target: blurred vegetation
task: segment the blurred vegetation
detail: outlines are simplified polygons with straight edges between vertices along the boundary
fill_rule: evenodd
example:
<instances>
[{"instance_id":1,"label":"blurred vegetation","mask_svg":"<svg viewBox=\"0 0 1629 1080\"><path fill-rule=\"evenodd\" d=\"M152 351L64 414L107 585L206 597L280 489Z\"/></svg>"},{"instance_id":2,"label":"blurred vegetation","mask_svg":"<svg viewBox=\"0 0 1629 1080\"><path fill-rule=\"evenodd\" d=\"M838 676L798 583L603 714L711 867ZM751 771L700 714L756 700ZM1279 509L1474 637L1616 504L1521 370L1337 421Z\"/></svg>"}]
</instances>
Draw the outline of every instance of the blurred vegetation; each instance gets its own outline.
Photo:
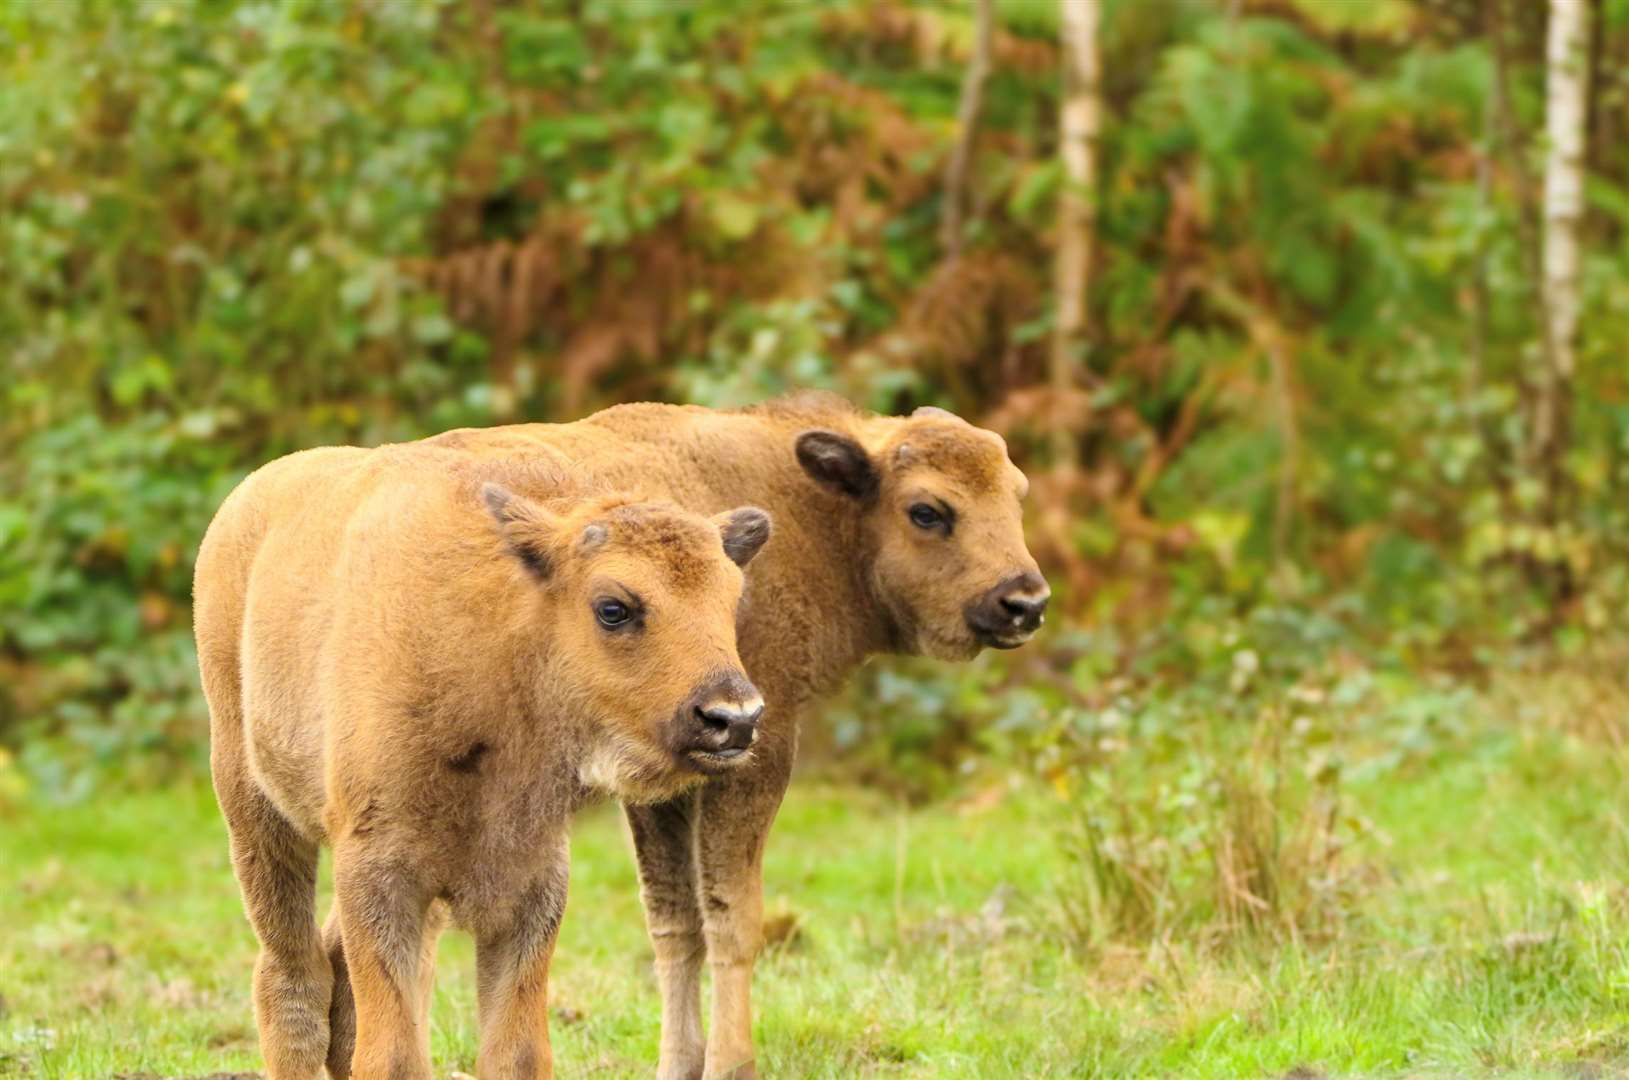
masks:
<instances>
[{"instance_id":1,"label":"blurred vegetation","mask_svg":"<svg viewBox=\"0 0 1629 1080\"><path fill-rule=\"evenodd\" d=\"M967 667L906 663L868 669L829 729L852 766L914 791L934 790L982 755L1024 753L1063 791L1081 790L1133 712L1142 736L1176 739L1200 712L1231 740L1185 762L1258 761L1235 782L1260 785L1296 733L1292 694L1319 694L1388 717L1387 679L1472 678L1561 656L1599 656L1629 593L1629 0L1601 0L1594 57L1581 341L1560 499L1526 462L1539 353L1532 187L1541 159L1543 5L1483 0L1122 0L1106 4L1104 112L1089 338L1072 394L1047 389L1059 81L1054 4L1000 2L959 255L942 250L938 224L975 16L967 3L564 2L85 3L0 5L0 373L0 764L67 798L112 770L141 780L195 767L205 731L187 618L191 560L213 507L254 465L304 445L406 439L457 425L572 417L622 399L673 399L728 407L797 386L827 386L881 411L937 403L1004 432L1034 482L1034 541L1066 613L1034 647ZM1207 841L1159 868L1122 866L1113 823L1084 823L1079 841L1100 882L1083 927L1178 921L1112 886L1116 875L1185 874ZM1305 791L1271 790L1293 807L1328 805L1337 781L1315 769ZM1453 689L1398 707L1454 715ZM1079 466L1052 469L1053 434L1062 429ZM1128 808L1156 829L1183 803ZM1308 866L1323 857L1323 834L1295 841ZM1317 911L1314 892L1285 902Z\"/></svg>"}]
</instances>

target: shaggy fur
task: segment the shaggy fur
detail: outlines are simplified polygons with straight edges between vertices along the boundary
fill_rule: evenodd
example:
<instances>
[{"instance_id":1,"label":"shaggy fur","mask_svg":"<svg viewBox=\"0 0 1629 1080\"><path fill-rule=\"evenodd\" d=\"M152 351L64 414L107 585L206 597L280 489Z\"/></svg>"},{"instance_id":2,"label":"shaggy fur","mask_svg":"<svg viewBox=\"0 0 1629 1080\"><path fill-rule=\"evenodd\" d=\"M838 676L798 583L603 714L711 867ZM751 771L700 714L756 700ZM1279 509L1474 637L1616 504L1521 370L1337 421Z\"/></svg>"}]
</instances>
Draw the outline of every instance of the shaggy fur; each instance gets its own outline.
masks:
<instances>
[{"instance_id":1,"label":"shaggy fur","mask_svg":"<svg viewBox=\"0 0 1629 1080\"><path fill-rule=\"evenodd\" d=\"M663 1004L660 1077L669 1080L754 1075L750 1011L751 970L761 942L761 861L765 840L790 776L800 707L836 686L870 654L896 652L965 660L985 646L1016 647L1038 626L1048 590L1023 539L1020 501L1028 487L999 437L934 408L899 419L862 414L837 398L806 395L736 412L654 404L620 405L575 423L459 430L426 441L488 459L551 463L599 483L667 499L704 514L748 500L773 514L777 533L748 573L752 601L737 626L745 667L769 703L752 765L663 804L628 807ZM705 959L713 972L713 1019L703 1043L699 976ZM911 508L925 503L944 513L944 525L925 530L911 521ZM343 994L335 994L336 1015L344 1009Z\"/></svg>"},{"instance_id":2,"label":"shaggy fur","mask_svg":"<svg viewBox=\"0 0 1629 1080\"><path fill-rule=\"evenodd\" d=\"M734 636L745 566L769 536L768 517L749 507L708 519L676 508L575 491L549 454L506 460L426 446L308 450L263 467L228 497L205 537L197 563L195 625L202 678L211 709L213 774L247 911L262 945L253 987L267 1073L275 1080L319 1076L430 1077L427 1014L435 939L449 917L473 931L477 945L482 1077L548 1077L547 970L566 897L568 816L599 791L633 804L667 804L712 776L750 768L755 753L708 726L708 717L734 718L730 736L749 741L762 703L742 673ZM319 932L313 912L318 846L333 846L336 902L327 930Z\"/></svg>"}]
</instances>

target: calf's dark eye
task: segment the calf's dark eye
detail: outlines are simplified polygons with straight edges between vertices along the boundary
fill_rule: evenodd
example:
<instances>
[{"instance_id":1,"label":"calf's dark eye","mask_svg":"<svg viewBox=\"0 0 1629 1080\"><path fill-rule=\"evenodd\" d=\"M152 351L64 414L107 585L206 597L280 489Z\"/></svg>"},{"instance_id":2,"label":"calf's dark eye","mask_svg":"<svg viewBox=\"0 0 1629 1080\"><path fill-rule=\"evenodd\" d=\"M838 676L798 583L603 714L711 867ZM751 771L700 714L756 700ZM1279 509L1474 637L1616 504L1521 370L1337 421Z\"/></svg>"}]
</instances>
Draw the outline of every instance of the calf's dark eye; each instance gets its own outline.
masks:
<instances>
[{"instance_id":1,"label":"calf's dark eye","mask_svg":"<svg viewBox=\"0 0 1629 1080\"><path fill-rule=\"evenodd\" d=\"M594 609L595 615L599 623L606 628L615 628L625 624L632 618L632 613L626 604L615 600L606 599L596 602Z\"/></svg>"},{"instance_id":2,"label":"calf's dark eye","mask_svg":"<svg viewBox=\"0 0 1629 1080\"><path fill-rule=\"evenodd\" d=\"M930 505L918 503L910 507L908 514L913 524L922 529L934 529L944 524L944 519L940 512Z\"/></svg>"}]
</instances>

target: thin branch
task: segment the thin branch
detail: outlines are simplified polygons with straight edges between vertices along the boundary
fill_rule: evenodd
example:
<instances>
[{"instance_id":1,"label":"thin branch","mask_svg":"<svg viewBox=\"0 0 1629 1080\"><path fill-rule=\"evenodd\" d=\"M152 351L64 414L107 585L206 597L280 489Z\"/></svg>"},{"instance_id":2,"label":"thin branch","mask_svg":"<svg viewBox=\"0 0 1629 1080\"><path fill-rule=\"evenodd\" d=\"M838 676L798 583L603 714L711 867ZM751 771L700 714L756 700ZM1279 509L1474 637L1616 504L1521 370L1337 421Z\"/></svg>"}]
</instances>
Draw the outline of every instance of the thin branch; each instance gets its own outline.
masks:
<instances>
[{"instance_id":1,"label":"thin branch","mask_svg":"<svg viewBox=\"0 0 1629 1080\"><path fill-rule=\"evenodd\" d=\"M1275 420L1281 443L1276 484L1272 538L1273 559L1276 572L1281 576L1287 571L1292 528L1299 497L1300 432L1295 406L1293 363L1290 335L1270 309L1267 300L1256 300L1239 293L1219 277L1207 284L1207 294L1220 310L1244 328L1253 345L1268 361Z\"/></svg>"},{"instance_id":2,"label":"thin branch","mask_svg":"<svg viewBox=\"0 0 1629 1080\"><path fill-rule=\"evenodd\" d=\"M1543 326L1542 298L1536 287L1542 279L1542 259L1538 215L1538 193L1527 166L1525 141L1514 113L1510 84L1511 59L1508 52L1504 0L1484 0L1483 12L1484 30L1490 42L1494 80L1492 108L1497 155L1503 158L1511 176L1516 195L1518 244L1527 269L1527 280L1534 285L1533 303L1539 322ZM1545 367L1549 366L1547 338L1541 333L1540 344L1545 353Z\"/></svg>"},{"instance_id":3,"label":"thin branch","mask_svg":"<svg viewBox=\"0 0 1629 1080\"><path fill-rule=\"evenodd\" d=\"M974 0L976 27L972 53L962 86L957 116L958 137L946 173L940 228L941 247L947 259L954 259L961 253L967 182L983 101L984 88L990 73L994 17L993 0Z\"/></svg>"},{"instance_id":4,"label":"thin branch","mask_svg":"<svg viewBox=\"0 0 1629 1080\"><path fill-rule=\"evenodd\" d=\"M1492 238L1492 223L1496 212L1494 192L1496 107L1493 95L1488 95L1483 104L1480 143L1477 158L1477 200L1479 227L1470 283L1470 314L1466 369L1463 388L1463 400L1469 422L1480 438L1488 477L1503 497L1507 496L1505 444L1494 418L1481 402L1488 377L1490 344L1492 337L1493 290L1490 283Z\"/></svg>"},{"instance_id":5,"label":"thin branch","mask_svg":"<svg viewBox=\"0 0 1629 1080\"><path fill-rule=\"evenodd\" d=\"M1280 434L1281 446L1274 511L1272 546L1275 567L1281 576L1287 569L1292 526L1298 497L1298 483L1300 440L1291 379L1289 349L1283 333L1273 324L1268 324L1272 332L1265 334L1261 343L1269 361L1276 416Z\"/></svg>"}]
</instances>

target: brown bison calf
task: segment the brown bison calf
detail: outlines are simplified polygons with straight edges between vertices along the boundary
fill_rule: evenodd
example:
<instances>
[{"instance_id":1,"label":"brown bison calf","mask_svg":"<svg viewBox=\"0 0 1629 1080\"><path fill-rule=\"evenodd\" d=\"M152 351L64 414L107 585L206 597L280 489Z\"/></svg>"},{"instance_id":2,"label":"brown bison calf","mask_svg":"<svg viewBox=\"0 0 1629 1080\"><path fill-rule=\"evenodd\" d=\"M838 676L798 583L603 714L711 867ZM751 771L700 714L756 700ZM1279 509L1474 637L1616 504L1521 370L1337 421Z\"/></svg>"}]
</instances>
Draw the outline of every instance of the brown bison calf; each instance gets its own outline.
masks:
<instances>
[{"instance_id":1,"label":"brown bison calf","mask_svg":"<svg viewBox=\"0 0 1629 1080\"><path fill-rule=\"evenodd\" d=\"M924 407L908 417L875 417L829 396L800 396L734 412L655 404L617 406L572 424L535 424L450 432L427 442L483 457L551 462L598 483L647 491L704 514L749 501L774 515L777 539L747 574L754 602L743 609L737 632L746 669L770 706L748 766L668 801L628 805L662 1000L661 1080L742 1080L755 1074L750 1001L751 972L762 937L762 859L768 831L791 775L799 711L876 653L902 653L966 660L986 647L1009 649L1025 644L1040 626L1050 592L1023 540L1021 501L1029 486L1000 437L941 410ZM712 1024L703 1036L699 982L704 961L713 975Z\"/></svg>"},{"instance_id":2,"label":"brown bison calf","mask_svg":"<svg viewBox=\"0 0 1629 1080\"><path fill-rule=\"evenodd\" d=\"M667 506L597 496L541 501L565 488L548 463L478 462L463 454L424 446L306 451L271 464L247 479L224 503L202 543L195 582L197 649L212 722L212 770L246 907L262 947L253 983L266 1071L274 1079L354 1072L361 1077L429 1077L428 1016L435 939L448 912L476 938L482 1076L550 1076L546 974L566 896L568 815L597 790L636 804L669 800L707 778L747 766L764 702L742 672L734 634L744 566L768 538L768 516L750 507L705 518ZM337 912L324 937L313 916L320 843L332 845Z\"/></svg>"}]
</instances>

